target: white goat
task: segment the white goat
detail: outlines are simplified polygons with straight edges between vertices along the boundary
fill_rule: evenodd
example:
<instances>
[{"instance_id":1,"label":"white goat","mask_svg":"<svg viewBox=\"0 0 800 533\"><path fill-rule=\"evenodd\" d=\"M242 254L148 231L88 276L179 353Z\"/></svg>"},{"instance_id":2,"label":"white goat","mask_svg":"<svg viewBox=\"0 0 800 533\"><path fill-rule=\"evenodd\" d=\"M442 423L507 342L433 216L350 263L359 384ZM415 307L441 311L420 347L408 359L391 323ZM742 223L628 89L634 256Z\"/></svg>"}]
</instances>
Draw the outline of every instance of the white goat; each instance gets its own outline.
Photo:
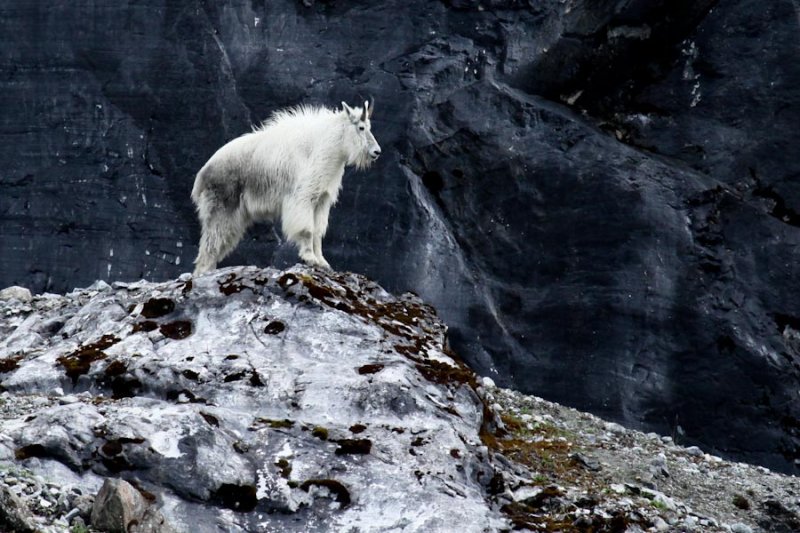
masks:
<instances>
[{"instance_id":1,"label":"white goat","mask_svg":"<svg viewBox=\"0 0 800 533\"><path fill-rule=\"evenodd\" d=\"M372 109L367 101L363 107L351 108L342 101L342 111L337 111L321 107L301 106L277 112L254 131L232 140L217 151L197 174L191 196L196 206L202 229L198 255L195 261L195 276L214 269L218 263L235 248L253 221L281 219L283 236L298 246L300 259L311 265L331 268L322 253L321 242L326 233L330 208L337 200L341 187L345 166L353 165L360 169L368 167L382 152L371 131Z\"/></svg>"}]
</instances>

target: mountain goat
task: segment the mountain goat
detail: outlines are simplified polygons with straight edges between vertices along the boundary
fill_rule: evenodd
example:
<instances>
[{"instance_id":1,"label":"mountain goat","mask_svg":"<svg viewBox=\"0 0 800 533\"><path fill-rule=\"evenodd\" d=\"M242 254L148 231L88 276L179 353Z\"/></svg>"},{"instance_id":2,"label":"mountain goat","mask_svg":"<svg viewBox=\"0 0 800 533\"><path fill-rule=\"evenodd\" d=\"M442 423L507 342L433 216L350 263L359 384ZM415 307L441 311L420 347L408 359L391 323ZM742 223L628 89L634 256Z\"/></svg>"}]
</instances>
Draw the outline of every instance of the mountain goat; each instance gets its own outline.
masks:
<instances>
[{"instance_id":1,"label":"mountain goat","mask_svg":"<svg viewBox=\"0 0 800 533\"><path fill-rule=\"evenodd\" d=\"M341 188L345 165L364 169L377 159L382 150L371 132L372 107L366 101L363 107L352 108L343 102L341 112L323 107L300 106L279 111L252 132L232 140L217 151L196 175L191 197L196 206L202 230L194 274L198 275L214 269L218 263L235 248L253 221L281 219L283 235L298 247L300 257L306 264L331 268L322 253L321 243L327 229L330 208L337 200Z\"/></svg>"}]
</instances>

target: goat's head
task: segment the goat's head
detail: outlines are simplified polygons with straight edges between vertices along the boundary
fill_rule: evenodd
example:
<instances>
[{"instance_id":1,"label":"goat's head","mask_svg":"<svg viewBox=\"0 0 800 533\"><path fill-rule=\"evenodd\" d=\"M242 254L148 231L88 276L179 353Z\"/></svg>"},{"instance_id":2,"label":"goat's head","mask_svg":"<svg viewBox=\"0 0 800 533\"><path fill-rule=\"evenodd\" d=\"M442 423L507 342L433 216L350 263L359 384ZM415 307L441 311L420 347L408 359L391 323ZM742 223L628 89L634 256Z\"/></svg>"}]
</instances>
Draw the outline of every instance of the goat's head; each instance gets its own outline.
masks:
<instances>
[{"instance_id":1,"label":"goat's head","mask_svg":"<svg viewBox=\"0 0 800 533\"><path fill-rule=\"evenodd\" d=\"M371 118L374 108L372 103L365 101L363 107L352 108L342 101L343 112L348 121L345 127L344 140L345 148L348 153L348 163L352 164L359 168L366 168L380 156L381 149L371 131Z\"/></svg>"}]
</instances>

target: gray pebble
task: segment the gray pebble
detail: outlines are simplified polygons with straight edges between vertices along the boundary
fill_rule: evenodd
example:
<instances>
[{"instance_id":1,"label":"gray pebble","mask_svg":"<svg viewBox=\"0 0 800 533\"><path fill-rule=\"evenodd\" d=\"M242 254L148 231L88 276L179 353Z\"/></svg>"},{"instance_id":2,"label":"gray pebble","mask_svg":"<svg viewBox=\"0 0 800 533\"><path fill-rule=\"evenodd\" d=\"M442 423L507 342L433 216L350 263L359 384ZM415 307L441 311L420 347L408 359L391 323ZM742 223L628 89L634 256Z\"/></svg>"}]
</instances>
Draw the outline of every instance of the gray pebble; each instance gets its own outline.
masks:
<instances>
[{"instance_id":1,"label":"gray pebble","mask_svg":"<svg viewBox=\"0 0 800 533\"><path fill-rule=\"evenodd\" d=\"M705 454L704 453L700 448L696 446L694 446L686 448L686 453L687 453L692 456L697 457L701 457Z\"/></svg>"}]
</instances>

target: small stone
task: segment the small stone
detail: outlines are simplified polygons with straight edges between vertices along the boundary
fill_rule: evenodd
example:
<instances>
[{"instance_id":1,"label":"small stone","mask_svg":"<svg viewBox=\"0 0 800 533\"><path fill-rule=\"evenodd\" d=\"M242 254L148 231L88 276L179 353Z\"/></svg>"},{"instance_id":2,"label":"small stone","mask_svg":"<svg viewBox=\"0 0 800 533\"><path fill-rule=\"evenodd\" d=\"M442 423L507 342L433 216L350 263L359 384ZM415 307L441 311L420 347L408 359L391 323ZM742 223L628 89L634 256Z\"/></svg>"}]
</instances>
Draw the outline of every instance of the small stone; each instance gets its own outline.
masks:
<instances>
[{"instance_id":1,"label":"small stone","mask_svg":"<svg viewBox=\"0 0 800 533\"><path fill-rule=\"evenodd\" d=\"M483 386L489 389L493 388L497 388L493 379L489 377L483 377L481 381Z\"/></svg>"},{"instance_id":2,"label":"small stone","mask_svg":"<svg viewBox=\"0 0 800 533\"><path fill-rule=\"evenodd\" d=\"M736 523L732 525L731 526L731 532L734 533L753 533L753 531L751 527L745 524L741 523Z\"/></svg>"},{"instance_id":3,"label":"small stone","mask_svg":"<svg viewBox=\"0 0 800 533\"><path fill-rule=\"evenodd\" d=\"M38 529L34 526L32 518L24 502L18 497L6 486L0 484L0 524L9 527L11 531L18 533L32 533Z\"/></svg>"},{"instance_id":4,"label":"small stone","mask_svg":"<svg viewBox=\"0 0 800 533\"><path fill-rule=\"evenodd\" d=\"M21 302L30 302L32 299L32 295L29 289L23 287L17 286L11 286L4 289L0 290L0 300L17 300Z\"/></svg>"},{"instance_id":5,"label":"small stone","mask_svg":"<svg viewBox=\"0 0 800 533\"><path fill-rule=\"evenodd\" d=\"M655 530L658 532L664 532L669 531L670 527L670 525L664 520L660 517L655 517L657 518L653 521L654 523Z\"/></svg>"},{"instance_id":6,"label":"small stone","mask_svg":"<svg viewBox=\"0 0 800 533\"><path fill-rule=\"evenodd\" d=\"M79 402L80 401L78 397L74 395L67 395L62 397L58 400L59 404L63 405L67 405Z\"/></svg>"},{"instance_id":7,"label":"small stone","mask_svg":"<svg viewBox=\"0 0 800 533\"><path fill-rule=\"evenodd\" d=\"M570 456L574 461L588 470L596 472L601 470L600 463L596 460L581 453L575 453Z\"/></svg>"},{"instance_id":8,"label":"small stone","mask_svg":"<svg viewBox=\"0 0 800 533\"><path fill-rule=\"evenodd\" d=\"M624 485L620 484L611 484L609 487L611 491L612 491L618 494L623 494L626 492L626 488Z\"/></svg>"},{"instance_id":9,"label":"small stone","mask_svg":"<svg viewBox=\"0 0 800 533\"><path fill-rule=\"evenodd\" d=\"M617 434L625 432L625 428L619 424L611 422L607 422L605 425L605 429L610 432Z\"/></svg>"},{"instance_id":10,"label":"small stone","mask_svg":"<svg viewBox=\"0 0 800 533\"><path fill-rule=\"evenodd\" d=\"M691 446L691 447L686 448L686 453L694 457L703 457L704 453L699 447L695 446Z\"/></svg>"},{"instance_id":11,"label":"small stone","mask_svg":"<svg viewBox=\"0 0 800 533\"><path fill-rule=\"evenodd\" d=\"M92 508L91 517L92 526L97 529L106 530L112 533L127 533L128 527L132 520L140 521L148 505L139 491L127 482L120 479L106 479L96 497Z\"/></svg>"},{"instance_id":12,"label":"small stone","mask_svg":"<svg viewBox=\"0 0 800 533\"><path fill-rule=\"evenodd\" d=\"M662 436L661 439L662 443L667 444L673 444L673 440L672 437L668 436Z\"/></svg>"},{"instance_id":13,"label":"small stone","mask_svg":"<svg viewBox=\"0 0 800 533\"><path fill-rule=\"evenodd\" d=\"M103 280L96 280L91 286L87 287L87 290L91 290L100 292L105 291L111 289L111 286Z\"/></svg>"},{"instance_id":14,"label":"small stone","mask_svg":"<svg viewBox=\"0 0 800 533\"><path fill-rule=\"evenodd\" d=\"M651 462L652 466L662 467L666 466L667 462L665 453L659 453L656 457L655 456Z\"/></svg>"}]
</instances>

